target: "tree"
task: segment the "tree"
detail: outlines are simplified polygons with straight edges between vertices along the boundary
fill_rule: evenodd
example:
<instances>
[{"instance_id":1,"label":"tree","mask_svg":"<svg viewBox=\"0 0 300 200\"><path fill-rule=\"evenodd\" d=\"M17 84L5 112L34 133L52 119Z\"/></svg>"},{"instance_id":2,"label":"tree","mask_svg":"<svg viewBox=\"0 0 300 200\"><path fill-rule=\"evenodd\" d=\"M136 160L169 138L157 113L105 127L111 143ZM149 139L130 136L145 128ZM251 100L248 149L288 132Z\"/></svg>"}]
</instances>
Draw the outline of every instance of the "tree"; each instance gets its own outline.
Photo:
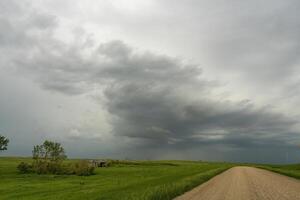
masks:
<instances>
[{"instance_id":1,"label":"tree","mask_svg":"<svg viewBox=\"0 0 300 200\"><path fill-rule=\"evenodd\" d=\"M4 136L0 135L0 151L1 151L7 150L8 142L9 144L9 139L5 138Z\"/></svg>"},{"instance_id":2,"label":"tree","mask_svg":"<svg viewBox=\"0 0 300 200\"><path fill-rule=\"evenodd\" d=\"M63 147L62 147L60 143L58 143L46 140L42 145L38 145L34 146L34 148L32 152L33 154L33 159L37 161L41 160L45 161L58 162L63 160L66 159L65 151Z\"/></svg>"},{"instance_id":3,"label":"tree","mask_svg":"<svg viewBox=\"0 0 300 200\"><path fill-rule=\"evenodd\" d=\"M35 145L32 152L34 161L32 165L32 171L33 171L39 174L62 174L67 173L64 170L63 162L62 161L67 158L66 157L64 149L61 145L62 144L46 140L42 145ZM20 170L27 166L24 165L24 166L20 164L19 169L21 173L22 171Z\"/></svg>"}]
</instances>

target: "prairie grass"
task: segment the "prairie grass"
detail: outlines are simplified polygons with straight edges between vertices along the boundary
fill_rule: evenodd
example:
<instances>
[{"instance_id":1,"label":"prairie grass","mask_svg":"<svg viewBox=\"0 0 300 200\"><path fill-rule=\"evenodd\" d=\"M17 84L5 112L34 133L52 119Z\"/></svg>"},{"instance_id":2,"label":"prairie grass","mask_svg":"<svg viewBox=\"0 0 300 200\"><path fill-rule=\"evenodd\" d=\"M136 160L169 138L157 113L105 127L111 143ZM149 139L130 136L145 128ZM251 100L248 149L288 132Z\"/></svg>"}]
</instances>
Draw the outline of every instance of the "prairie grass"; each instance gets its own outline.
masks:
<instances>
[{"instance_id":1,"label":"prairie grass","mask_svg":"<svg viewBox=\"0 0 300 200\"><path fill-rule=\"evenodd\" d=\"M26 174L20 174L17 170L17 166L21 161L30 162L30 158L9 158L0 158L0 200L13 200L17 199L24 200L57 200L61 199L66 200L70 199L101 200L169 200L181 194L206 181L216 175L233 166L227 163L216 163L189 161L121 161L113 162L113 166L106 168L96 168L95 175L88 177L81 177L70 175L48 175ZM69 160L65 162L74 162L74 160Z\"/></svg>"}]
</instances>

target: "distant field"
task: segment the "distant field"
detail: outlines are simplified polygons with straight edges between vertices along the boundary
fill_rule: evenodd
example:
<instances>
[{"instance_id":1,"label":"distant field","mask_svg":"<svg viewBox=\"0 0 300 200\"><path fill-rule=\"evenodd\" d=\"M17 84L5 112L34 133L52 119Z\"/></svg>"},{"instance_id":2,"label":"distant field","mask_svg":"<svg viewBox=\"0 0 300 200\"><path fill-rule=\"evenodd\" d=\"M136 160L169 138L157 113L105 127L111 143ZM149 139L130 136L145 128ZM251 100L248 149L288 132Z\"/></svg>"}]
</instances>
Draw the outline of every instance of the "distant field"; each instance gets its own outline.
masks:
<instances>
[{"instance_id":1,"label":"distant field","mask_svg":"<svg viewBox=\"0 0 300 200\"><path fill-rule=\"evenodd\" d=\"M107 168L98 168L95 175L87 177L71 176L53 175L19 174L16 167L22 161L30 161L30 159L24 158L0 158L0 194L1 200L14 200L18 199L43 200L73 199L110 200L165 200L172 199L177 196L206 181L216 175L231 167L231 164L223 163L191 162L193 161L144 161L126 162Z\"/></svg>"}]
</instances>

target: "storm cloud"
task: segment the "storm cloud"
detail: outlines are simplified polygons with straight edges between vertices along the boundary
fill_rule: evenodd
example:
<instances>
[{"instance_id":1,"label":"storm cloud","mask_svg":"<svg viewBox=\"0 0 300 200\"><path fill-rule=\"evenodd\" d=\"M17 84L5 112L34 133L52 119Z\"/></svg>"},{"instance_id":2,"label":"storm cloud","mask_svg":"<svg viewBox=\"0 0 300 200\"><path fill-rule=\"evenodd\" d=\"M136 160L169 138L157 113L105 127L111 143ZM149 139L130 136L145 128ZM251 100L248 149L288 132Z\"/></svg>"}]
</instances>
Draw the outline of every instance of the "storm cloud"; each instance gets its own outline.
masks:
<instances>
[{"instance_id":1,"label":"storm cloud","mask_svg":"<svg viewBox=\"0 0 300 200\"><path fill-rule=\"evenodd\" d=\"M255 161L255 153L249 153L258 148L262 153L268 155L273 151L281 152L287 149L296 152L299 139L299 120L282 107L286 94L294 97L298 90L293 89L297 80L293 74L297 69L298 61L297 54L299 47L296 36L298 31L296 14L292 9L290 15L286 16L286 10L296 2L285 3L283 7L277 1L270 10L258 10L256 16L251 13L256 6L249 3L247 13L241 11L231 15L224 14L224 19L230 22L225 36L219 35L220 30L210 34L210 30L224 29L225 24L209 29L209 25L196 26L196 30L188 25L183 25L185 30L193 29L189 34L196 32L203 33L203 28L208 28L205 37L194 40L207 46L207 50L204 54L205 63L215 65L211 70L209 66L203 66L200 59L196 62L166 53L157 53L152 46L139 48L129 38L101 40L91 36L83 27L76 27L70 32L64 32L69 38L65 40L61 38L65 21L63 17L38 9L41 4L20 3L2 0L0 5L0 70L29 80L47 94L64 100L63 104L68 104L67 99L84 99L84 107L101 110L102 115L106 117L106 122L101 118L100 124L107 123L110 128L103 133L96 125L82 127L73 123L60 125L59 131L66 131L59 138L67 142L71 138L73 142L84 137L86 146L90 140L93 144L96 138L101 138L99 142L106 143L113 146L115 141L119 140L117 149L122 149L122 141L128 145L123 150L130 156L141 158L173 158L208 159L225 159L243 161ZM187 4L180 3L170 6L174 10L185 8L178 13L191 11L187 18L174 17L179 24L191 19L191 24L195 24L198 18L205 15L209 16L217 14L219 20L223 12L228 13L238 7L246 8L242 3L227 5L222 4L212 13L196 13L205 2L197 4L194 0ZM242 95L246 87L230 87L234 83L239 86L241 79L245 80L240 86L251 83L249 88L258 87L257 92L267 99L279 100L281 108L277 109L272 103L257 102L255 95L245 96L235 93L240 89ZM260 93L261 89L278 82L284 83L276 89L281 93L266 95ZM177 28L170 20L175 13L170 13L155 25L167 23L173 31ZM224 79L218 80L204 74L207 67L209 72L218 71L216 78L220 78L224 72ZM228 75L238 73L238 78L226 85ZM130 15L121 20L131 28ZM212 149L222 156L209 154ZM161 6L169 5L168 1L162 1ZM65 116L71 122L72 113ZM209 3L207 9L217 6ZM242 160L237 152L246 156ZM109 135L107 142L102 135ZM275 157L270 156L270 161L276 161ZM250 22L245 29L245 20ZM93 123L98 124L97 120L93 117ZM156 29L163 32L163 26ZM191 57L195 57L196 53L190 53ZM267 27L264 22L271 22ZM59 125L52 123L52 128ZM156 12L160 13L161 9L157 8ZM171 37L177 38L175 32ZM293 76L292 82L287 80ZM190 48L195 50L195 45ZM153 28L149 21L149 27ZM267 37L271 34L272 38Z\"/></svg>"},{"instance_id":2,"label":"storm cloud","mask_svg":"<svg viewBox=\"0 0 300 200\"><path fill-rule=\"evenodd\" d=\"M230 144L241 147L254 143L259 138L259 143L265 144L264 140L273 145L272 139L277 139L276 134L290 134L290 128L297 122L282 115L274 113L265 108L256 108L248 101L232 102L221 98L216 100L213 92L218 86L218 82L202 80L200 67L193 65L189 65L175 58L142 52L135 53L133 49L119 40L102 44L88 55L81 56L81 49L77 48L71 50L51 49L42 53L38 51L28 59L23 59L15 64L22 66L22 70L33 76L42 87L49 90L57 91L69 95L88 93L98 90L104 94L105 100L104 106L112 116L111 122L114 135L139 138L146 142L163 145L179 145L188 146L192 140L197 141L201 144L206 143L211 144L225 141ZM289 139L284 139L283 143L289 143ZM60 52L56 55L46 52ZM237 143L235 137L239 138ZM193 142L194 146L198 144Z\"/></svg>"}]
</instances>

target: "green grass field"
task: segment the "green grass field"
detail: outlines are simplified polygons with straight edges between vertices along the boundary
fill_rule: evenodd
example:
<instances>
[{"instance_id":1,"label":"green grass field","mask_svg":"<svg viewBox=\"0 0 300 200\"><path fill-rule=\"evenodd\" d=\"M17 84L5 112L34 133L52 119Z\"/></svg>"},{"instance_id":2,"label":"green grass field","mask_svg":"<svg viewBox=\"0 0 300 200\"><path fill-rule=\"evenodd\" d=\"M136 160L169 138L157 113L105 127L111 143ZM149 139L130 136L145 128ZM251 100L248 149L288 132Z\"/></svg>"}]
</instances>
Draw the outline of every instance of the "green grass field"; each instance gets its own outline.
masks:
<instances>
[{"instance_id":1,"label":"green grass field","mask_svg":"<svg viewBox=\"0 0 300 200\"><path fill-rule=\"evenodd\" d=\"M141 200L165 200L172 199L181 194L206 181L217 174L222 172L232 166L231 164L223 163L191 162L193 161L143 161L124 163L107 168L97 168L95 175L87 177L74 176L52 175L20 174L17 170L17 165L22 161L31 161L27 158L0 158L0 199L5 200L27 199L46 200L69 199L118 200L136 199Z\"/></svg>"},{"instance_id":2,"label":"green grass field","mask_svg":"<svg viewBox=\"0 0 300 200\"><path fill-rule=\"evenodd\" d=\"M289 165L262 165L256 166L263 169L265 169L278 173L288 176L293 177L299 179L300 179L300 164L293 164Z\"/></svg>"}]
</instances>

